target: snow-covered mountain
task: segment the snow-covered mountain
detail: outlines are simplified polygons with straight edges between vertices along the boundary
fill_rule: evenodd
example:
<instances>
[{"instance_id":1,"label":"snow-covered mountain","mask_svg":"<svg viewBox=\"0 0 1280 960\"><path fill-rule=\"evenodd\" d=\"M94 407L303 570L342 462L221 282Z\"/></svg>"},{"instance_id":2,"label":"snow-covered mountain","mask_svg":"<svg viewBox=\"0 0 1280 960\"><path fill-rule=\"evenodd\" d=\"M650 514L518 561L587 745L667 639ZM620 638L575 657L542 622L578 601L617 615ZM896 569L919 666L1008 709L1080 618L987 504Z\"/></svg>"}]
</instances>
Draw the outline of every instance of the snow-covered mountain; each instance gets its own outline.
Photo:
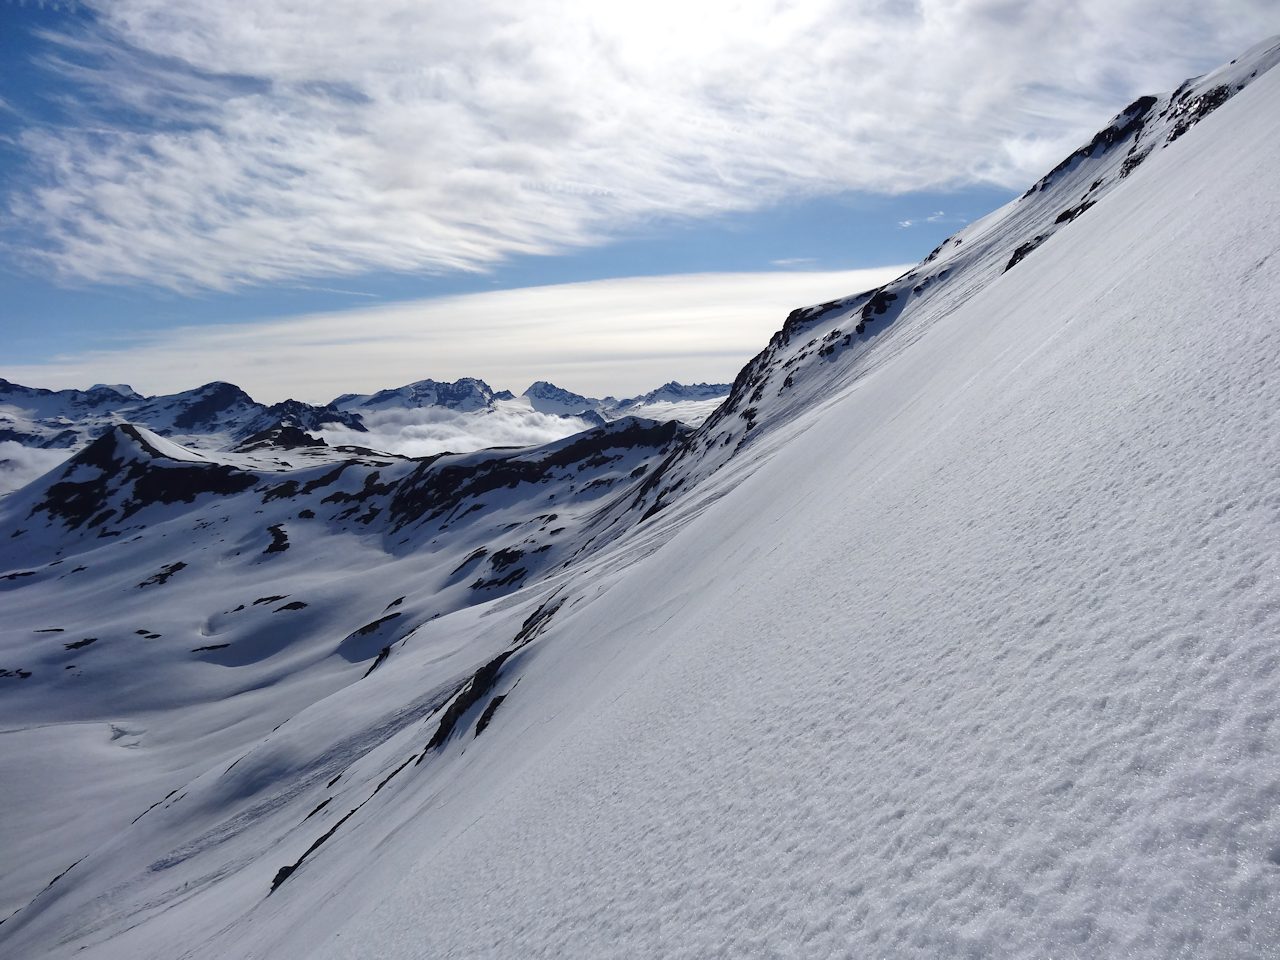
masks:
<instances>
[{"instance_id":1,"label":"snow-covered mountain","mask_svg":"<svg viewBox=\"0 0 1280 960\"><path fill-rule=\"evenodd\" d=\"M355 451L341 462L269 469L245 453L194 452L139 426L116 426L58 470L0 502L0 841L9 861L0 878L0 953L25 957L991 956L1268 957L1280 939L1280 788L1277 507L1280 263L1280 42L1272 41L1170 95L1140 99L1021 198L957 234L911 272L880 289L794 312L700 428L627 418L543 447L412 460Z\"/></svg>"},{"instance_id":2,"label":"snow-covered mountain","mask_svg":"<svg viewBox=\"0 0 1280 960\"><path fill-rule=\"evenodd\" d=\"M730 392L731 385L702 383L687 385L671 381L645 394L620 400L614 397L592 398L571 392L546 381L536 381L521 396L534 410L554 415L574 417L597 424L624 416L637 416L661 420L677 420L697 427L709 416Z\"/></svg>"},{"instance_id":3,"label":"snow-covered mountain","mask_svg":"<svg viewBox=\"0 0 1280 960\"><path fill-rule=\"evenodd\" d=\"M357 431L362 429L360 418L331 406L319 407L290 399L270 406L256 402L240 388L228 383L215 382L173 395L143 397L129 387L96 385L88 390L49 390L22 386L0 379L0 440L15 441L27 446L63 449L78 448L116 424L129 422L142 424L165 435L185 439L190 445L213 448L279 425L314 431L328 425L340 425Z\"/></svg>"},{"instance_id":4,"label":"snow-covered mountain","mask_svg":"<svg viewBox=\"0 0 1280 960\"><path fill-rule=\"evenodd\" d=\"M508 391L495 391L481 379L463 378L454 382L440 382L428 379L392 389L383 390L371 395L345 394L334 399L329 406L341 410L382 410L393 408L442 407L450 410L473 411L491 408L497 400L510 400L515 397Z\"/></svg>"},{"instance_id":5,"label":"snow-covered mountain","mask_svg":"<svg viewBox=\"0 0 1280 960\"><path fill-rule=\"evenodd\" d=\"M598 413L603 406L614 406L617 402L611 397L604 400L584 396L559 387L547 381L536 381L527 388L521 396L528 401L531 407L540 412L562 415L576 415L587 410L592 410Z\"/></svg>"},{"instance_id":6,"label":"snow-covered mountain","mask_svg":"<svg viewBox=\"0 0 1280 960\"><path fill-rule=\"evenodd\" d=\"M323 407L290 399L267 406L230 383L212 383L173 395L144 397L126 385L97 385L85 391L31 388L0 380L0 497L34 479L114 426L127 423L142 426L189 447L206 451L239 452L272 449L286 465L300 462L293 452L304 451L303 463L326 457L325 445L373 447L396 455L417 456L469 451L494 446L530 446L545 443L628 416L699 425L729 391L728 385L698 384L688 388L674 382L628 401L584 399L545 382L537 383L519 400L509 390L496 391L481 379L465 378L452 382L425 380L371 394L344 394ZM582 402L554 403L554 396L577 398Z\"/></svg>"},{"instance_id":7,"label":"snow-covered mountain","mask_svg":"<svg viewBox=\"0 0 1280 960\"><path fill-rule=\"evenodd\" d=\"M536 381L522 395L535 410L564 415L576 415L585 410L592 410L604 416L618 417L638 408L663 404L699 404L723 399L730 391L732 385L701 383L686 385L673 380L645 394L619 400L615 397L591 398L566 390L546 381Z\"/></svg>"}]
</instances>

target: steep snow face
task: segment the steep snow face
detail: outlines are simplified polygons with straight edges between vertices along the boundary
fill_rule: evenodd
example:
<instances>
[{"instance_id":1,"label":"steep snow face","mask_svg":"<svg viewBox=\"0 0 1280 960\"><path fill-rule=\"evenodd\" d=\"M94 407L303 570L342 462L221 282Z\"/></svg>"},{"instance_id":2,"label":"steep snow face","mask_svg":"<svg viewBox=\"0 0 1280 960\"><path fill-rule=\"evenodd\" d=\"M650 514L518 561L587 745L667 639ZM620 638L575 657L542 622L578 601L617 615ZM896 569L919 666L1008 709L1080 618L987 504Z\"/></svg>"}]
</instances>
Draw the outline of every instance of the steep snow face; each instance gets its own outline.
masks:
<instances>
[{"instance_id":1,"label":"steep snow face","mask_svg":"<svg viewBox=\"0 0 1280 960\"><path fill-rule=\"evenodd\" d=\"M1280 745L1275 637L1280 627L1276 424L1280 294L1280 196L1262 185L1280 160L1280 76L1269 74L1146 163L1098 206L821 409L796 418L788 442L746 479L706 481L720 497L693 520L657 515L679 531L663 549L575 613L570 600L495 693L507 693L492 724L451 772L452 804L440 802L440 780L405 779L354 817L348 846L316 855L310 886L276 893L306 902L330 887L320 857L337 873L374 863L364 825L393 808L399 857L359 874L379 894L355 921L314 933L319 957L502 956L1270 956L1280 938Z\"/></svg>"},{"instance_id":2,"label":"steep snow face","mask_svg":"<svg viewBox=\"0 0 1280 960\"><path fill-rule=\"evenodd\" d=\"M1128 179L1148 160L1161 155L1198 123L1280 61L1280 45L1274 39L1260 44L1237 60L1201 78L1187 81L1170 95L1142 97L1122 111L1087 144L1071 154L1016 201L963 229L934 250L921 264L882 288L794 311L767 347L741 371L726 402L707 419L688 447L655 475L620 523L620 531L630 527L632 510L643 516L659 511L752 445L771 446L769 435L879 368L1007 272L1053 246L1055 237ZM736 467L748 470L762 458L748 456Z\"/></svg>"},{"instance_id":3,"label":"steep snow face","mask_svg":"<svg viewBox=\"0 0 1280 960\"><path fill-rule=\"evenodd\" d=\"M4 502L0 554L4 658L15 656L0 704L0 840L17 866L2 877L16 913L0 927L0 948L12 956L111 957L1107 956L1264 958L1280 940L1280 712L1277 440L1280 256L1280 76L1266 47L1232 65L1231 96L1211 111L1158 98L1142 127L1161 144L1121 177L1134 129L1069 162L1055 182L975 225L895 286L797 314L739 378L726 405L697 432L626 421L547 449L261 476L239 495L202 494L102 539L35 507L58 483L97 483L92 464L79 463ZM570 545L487 603L469 585L511 569L557 532L541 501L594 495L596 476L615 480L575 516ZM110 455L166 471L200 469L140 435L117 438ZM1094 206L1056 224L1066 182L1100 177ZM449 584L459 552L488 544ZM1053 234L1009 266L1018 248L1052 226Z\"/></svg>"}]
</instances>

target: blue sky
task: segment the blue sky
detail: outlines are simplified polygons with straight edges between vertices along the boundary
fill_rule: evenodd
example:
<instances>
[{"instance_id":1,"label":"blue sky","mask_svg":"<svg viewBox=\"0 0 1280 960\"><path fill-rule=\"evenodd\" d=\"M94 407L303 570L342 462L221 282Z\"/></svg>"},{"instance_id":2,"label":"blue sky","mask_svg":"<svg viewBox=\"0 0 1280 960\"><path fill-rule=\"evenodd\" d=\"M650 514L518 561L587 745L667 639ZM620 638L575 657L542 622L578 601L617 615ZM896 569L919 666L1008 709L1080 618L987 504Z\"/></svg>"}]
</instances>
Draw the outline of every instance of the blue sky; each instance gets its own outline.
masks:
<instances>
[{"instance_id":1,"label":"blue sky","mask_svg":"<svg viewBox=\"0 0 1280 960\"><path fill-rule=\"evenodd\" d=\"M1096 2L999 4L985 0L922 0L918 3L710 0L699 6L656 0L635 11L591 3L488 0L450 9L398 0L376 5L119 1L53 5L0 3L0 375L60 387L78 380L135 380L143 391L176 389L218 376L218 356L175 360L194 329L232 323L241 329L223 360L228 371L243 369L255 325L341 314L356 328L438 298L627 278L712 274L713 282L684 284L690 325L706 321L708 305L726 303L726 273L778 278L773 302L824 300L835 272L912 263L958 227L1004 203L1138 93L1162 90L1239 52L1280 25L1269 3ZM355 371L336 353L289 378L293 388L317 398L344 376L354 389L387 385L410 368L424 378L486 373L453 366L467 361L530 380L543 374L515 362L541 334L536 315L524 327L444 364L435 352L406 367L372 360ZM580 362L574 389L638 390L667 377L729 379L753 350L741 339L684 362L655 339L652 363ZM765 337L782 318L750 320ZM813 273L813 297L792 275ZM543 289L536 301L554 313L557 301ZM584 328L612 321L585 313ZM161 344L165 365L145 361Z\"/></svg>"}]
</instances>

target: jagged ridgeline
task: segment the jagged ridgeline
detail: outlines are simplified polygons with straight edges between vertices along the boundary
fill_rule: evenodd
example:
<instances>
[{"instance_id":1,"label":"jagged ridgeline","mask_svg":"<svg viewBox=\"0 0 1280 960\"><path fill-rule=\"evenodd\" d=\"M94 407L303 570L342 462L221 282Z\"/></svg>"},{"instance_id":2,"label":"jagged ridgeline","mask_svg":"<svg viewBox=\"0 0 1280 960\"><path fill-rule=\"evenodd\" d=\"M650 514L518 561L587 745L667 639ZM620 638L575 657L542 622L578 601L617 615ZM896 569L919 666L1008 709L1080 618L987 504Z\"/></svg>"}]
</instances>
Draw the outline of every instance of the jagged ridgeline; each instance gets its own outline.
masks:
<instances>
[{"instance_id":1,"label":"jagged ridgeline","mask_svg":"<svg viewBox=\"0 0 1280 960\"><path fill-rule=\"evenodd\" d=\"M368 433L367 420L408 411L448 411L456 414L482 416L508 410L528 409L572 420L578 429L632 415L700 422L729 390L729 384L682 384L674 381L641 395L625 399L585 397L541 380L531 385L519 399L508 390L495 390L481 379L465 378L452 382L425 380L369 394L344 394L321 406L290 399L269 405L258 402L234 384L215 382L177 394L144 397L126 385L96 385L87 390L54 390L26 387L0 378L0 439L43 450L77 450L116 424L130 423L197 449L244 452L270 447L285 451L325 445L315 432L343 430L359 434Z\"/></svg>"}]
</instances>

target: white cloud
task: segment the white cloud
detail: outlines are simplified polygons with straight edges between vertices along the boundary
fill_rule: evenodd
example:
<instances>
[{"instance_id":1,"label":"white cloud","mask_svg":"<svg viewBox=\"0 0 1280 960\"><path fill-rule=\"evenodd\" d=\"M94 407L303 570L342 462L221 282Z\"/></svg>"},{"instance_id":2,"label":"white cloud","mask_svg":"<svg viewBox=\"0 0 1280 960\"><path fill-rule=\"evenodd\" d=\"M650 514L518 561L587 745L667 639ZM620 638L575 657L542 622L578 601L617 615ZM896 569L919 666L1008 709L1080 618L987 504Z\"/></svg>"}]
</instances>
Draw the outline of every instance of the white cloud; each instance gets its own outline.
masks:
<instances>
[{"instance_id":1,"label":"white cloud","mask_svg":"<svg viewBox=\"0 0 1280 960\"><path fill-rule=\"evenodd\" d=\"M898 221L899 228L909 228L921 223L947 223L947 222L960 224L965 223L964 218L954 216L948 217L944 211L937 211L926 216L906 219Z\"/></svg>"},{"instance_id":2,"label":"white cloud","mask_svg":"<svg viewBox=\"0 0 1280 960\"><path fill-rule=\"evenodd\" d=\"M26 447L15 441L0 441L0 496L4 496L22 487L56 467L72 454L66 450L50 450Z\"/></svg>"},{"instance_id":3,"label":"white cloud","mask_svg":"<svg viewBox=\"0 0 1280 960\"><path fill-rule=\"evenodd\" d=\"M179 328L160 332L110 350L67 354L37 365L0 364L0 376L32 386L81 387L96 382L127 382L145 393L173 392L216 379L234 381L257 399L272 402L289 397L324 403L345 392L366 393L427 378L446 380L472 375L518 394L534 380L547 379L585 395L635 395L668 380L726 382L764 345L791 309L879 286L908 269L892 266L864 270L684 275L619 279L508 290L358 308L265 322Z\"/></svg>"},{"instance_id":4,"label":"white cloud","mask_svg":"<svg viewBox=\"0 0 1280 960\"><path fill-rule=\"evenodd\" d=\"M380 411L362 415L369 432L362 433L345 429L324 430L318 433L331 445L351 444L410 456L425 456L443 452L463 453L492 447L539 445L573 435L593 425L584 421L545 414L511 404L500 404L497 409L485 412L461 412L438 408Z\"/></svg>"},{"instance_id":5,"label":"white cloud","mask_svg":"<svg viewBox=\"0 0 1280 960\"><path fill-rule=\"evenodd\" d=\"M773 203L786 196L847 190L898 191L980 182L1017 186L1035 177L1136 94L1166 89L1280 28L1274 0L803 0L650 0L642 5L576 0L470 0L466 3L246 0L97 0L98 28L69 40L60 71L79 80L90 106L76 128L31 127L19 136L41 183L10 196L10 219L48 270L69 279L219 288L298 277L354 274L373 269L432 271L481 268L505 256L593 243L644 218L705 215ZM119 106L146 122L125 126Z\"/></svg>"}]
</instances>

